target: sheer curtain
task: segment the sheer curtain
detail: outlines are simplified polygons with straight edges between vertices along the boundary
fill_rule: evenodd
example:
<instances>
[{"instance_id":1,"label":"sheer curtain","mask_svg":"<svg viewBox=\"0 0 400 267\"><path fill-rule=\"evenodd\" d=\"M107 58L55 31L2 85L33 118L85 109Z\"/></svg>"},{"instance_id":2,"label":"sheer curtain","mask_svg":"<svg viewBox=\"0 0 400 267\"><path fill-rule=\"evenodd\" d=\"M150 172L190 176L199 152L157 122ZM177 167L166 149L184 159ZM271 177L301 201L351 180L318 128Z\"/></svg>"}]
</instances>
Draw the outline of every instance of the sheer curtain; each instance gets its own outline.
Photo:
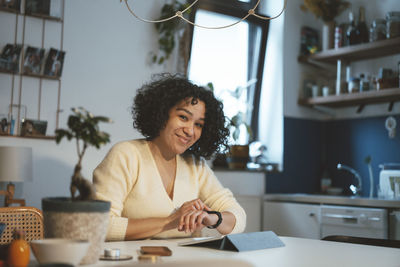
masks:
<instances>
[{"instance_id":1,"label":"sheer curtain","mask_svg":"<svg viewBox=\"0 0 400 267\"><path fill-rule=\"evenodd\" d=\"M259 116L259 124L258 133L259 141L267 145L267 149L268 160L273 163L277 163L280 171L283 170L284 127L283 118L283 73L283 32L285 11L279 18L271 20L268 34L268 38L264 71L260 101ZM266 1L261 9L264 14L275 15L282 7L282 1Z\"/></svg>"}]
</instances>

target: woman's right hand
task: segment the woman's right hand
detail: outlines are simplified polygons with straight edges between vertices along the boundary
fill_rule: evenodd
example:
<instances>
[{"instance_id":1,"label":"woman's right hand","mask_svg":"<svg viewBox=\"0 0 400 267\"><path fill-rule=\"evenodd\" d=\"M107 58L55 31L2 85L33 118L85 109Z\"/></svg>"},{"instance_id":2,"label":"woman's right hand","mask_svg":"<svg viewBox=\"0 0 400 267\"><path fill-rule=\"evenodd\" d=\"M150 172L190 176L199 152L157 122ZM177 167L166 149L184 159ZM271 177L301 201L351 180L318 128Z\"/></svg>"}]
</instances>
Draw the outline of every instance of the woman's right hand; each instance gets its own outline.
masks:
<instances>
[{"instance_id":1,"label":"woman's right hand","mask_svg":"<svg viewBox=\"0 0 400 267\"><path fill-rule=\"evenodd\" d=\"M188 201L183 204L176 212L170 215L173 222L176 228L180 231L184 230L189 227L185 225L185 218L190 214L197 213L204 210L209 210L209 208L199 199L193 199L195 200Z\"/></svg>"}]
</instances>

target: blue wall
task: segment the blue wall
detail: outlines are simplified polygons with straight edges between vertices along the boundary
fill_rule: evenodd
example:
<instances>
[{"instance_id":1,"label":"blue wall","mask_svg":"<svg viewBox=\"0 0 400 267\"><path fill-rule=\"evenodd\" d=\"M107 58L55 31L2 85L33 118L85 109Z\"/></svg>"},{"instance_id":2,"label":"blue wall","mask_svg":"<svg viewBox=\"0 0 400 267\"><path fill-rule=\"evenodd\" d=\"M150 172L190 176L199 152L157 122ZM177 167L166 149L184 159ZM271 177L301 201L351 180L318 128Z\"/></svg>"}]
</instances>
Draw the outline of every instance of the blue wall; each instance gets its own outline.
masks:
<instances>
[{"instance_id":1,"label":"blue wall","mask_svg":"<svg viewBox=\"0 0 400 267\"><path fill-rule=\"evenodd\" d=\"M379 164L390 162L400 162L400 115L395 115L398 124L396 137L391 140L385 127L385 121L387 117L378 117L358 119L352 119L324 122L302 119L284 118L284 172L277 174L267 174L267 193L318 193L320 186L320 178L325 165L332 179L333 186L345 188L345 193L349 193L347 189L353 178L348 172L335 170L338 162L350 166L358 171L362 177L364 187L363 196L368 196L369 180L368 168L364 160L366 156L371 155L375 187L379 181Z\"/></svg>"}]
</instances>

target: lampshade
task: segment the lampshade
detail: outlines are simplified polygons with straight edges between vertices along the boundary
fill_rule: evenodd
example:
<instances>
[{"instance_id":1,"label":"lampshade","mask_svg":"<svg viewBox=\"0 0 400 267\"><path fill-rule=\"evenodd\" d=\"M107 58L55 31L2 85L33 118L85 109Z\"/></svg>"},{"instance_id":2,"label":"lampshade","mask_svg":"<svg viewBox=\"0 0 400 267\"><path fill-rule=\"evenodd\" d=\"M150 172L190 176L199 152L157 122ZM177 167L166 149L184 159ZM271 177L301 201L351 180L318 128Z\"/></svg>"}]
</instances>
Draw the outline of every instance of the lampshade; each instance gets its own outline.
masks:
<instances>
[{"instance_id":1,"label":"lampshade","mask_svg":"<svg viewBox=\"0 0 400 267\"><path fill-rule=\"evenodd\" d=\"M0 182L17 182L32 181L32 148L24 147L14 147L0 146Z\"/></svg>"}]
</instances>

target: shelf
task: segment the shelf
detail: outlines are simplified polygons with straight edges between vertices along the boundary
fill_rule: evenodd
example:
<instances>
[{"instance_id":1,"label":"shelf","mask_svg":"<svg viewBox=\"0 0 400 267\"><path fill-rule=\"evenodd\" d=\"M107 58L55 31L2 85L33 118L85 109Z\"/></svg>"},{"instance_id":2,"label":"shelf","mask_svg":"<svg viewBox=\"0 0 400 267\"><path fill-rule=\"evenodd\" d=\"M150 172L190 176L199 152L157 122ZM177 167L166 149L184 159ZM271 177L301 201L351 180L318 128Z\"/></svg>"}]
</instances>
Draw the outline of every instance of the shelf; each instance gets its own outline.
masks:
<instances>
[{"instance_id":1,"label":"shelf","mask_svg":"<svg viewBox=\"0 0 400 267\"><path fill-rule=\"evenodd\" d=\"M391 88L389 89L384 89L377 91L369 91L357 93L338 95L334 95L323 97L318 97L302 99L299 99L298 104L306 106L315 106L338 107L342 107L349 106L370 104L377 103L389 103L393 102L400 101L400 88Z\"/></svg>"},{"instance_id":2,"label":"shelf","mask_svg":"<svg viewBox=\"0 0 400 267\"><path fill-rule=\"evenodd\" d=\"M6 12L10 13L19 14L19 11L18 11L14 9L4 7L0 7L0 11Z\"/></svg>"},{"instance_id":3,"label":"shelf","mask_svg":"<svg viewBox=\"0 0 400 267\"><path fill-rule=\"evenodd\" d=\"M22 45L21 55L18 62L20 68L17 72L8 70L6 68L0 69L0 73L12 76L12 80L10 84L10 91L11 95L9 107L10 108L8 116L13 115L16 123L14 133L20 133L22 126L22 118L26 116L26 109L23 117L21 107L30 105L36 107L37 111L36 118L30 117L41 121L42 113L46 114L46 120L53 120L48 117L48 111L42 108L44 103L48 102L53 100L57 107L55 114L55 128L58 129L60 107L61 85L61 77L30 73L26 72L23 66L27 55L23 54L26 47L31 45L34 40L38 39L33 36L41 36L41 43L40 48L45 50L45 45L49 35L55 38L59 33L60 46L59 51L63 51L64 29L65 0L58 1L57 5L53 7L57 8L60 15L56 17L48 14L28 13L23 12L25 0L15 2L22 3L20 7L15 9L3 7L0 7L1 17L6 13L15 14L15 16L9 16L10 25L6 24L2 26L9 26L14 25L15 30L13 37L10 31L7 38L15 45L18 44ZM0 137L9 138L47 140L54 140L55 136L52 135L48 136L42 135L28 136L12 135L4 133L0 133ZM37 90L37 98L31 99L23 99L22 96L24 88L34 86L31 90ZM41 30L37 27L35 34L28 34L30 27L25 27L33 23L38 23L42 25ZM43 95L48 91L43 89L44 86L51 85L51 87L56 88L56 92L54 92L48 97ZM59 25L49 28L45 26L49 21ZM31 84L22 86L24 79ZM55 81L48 84L42 82L42 80ZM38 83L33 79L39 79ZM59 14L51 12L52 15ZM22 104L23 100L28 102ZM50 34L45 31L50 30ZM27 36L31 38L24 38ZM18 108L15 110L12 108Z\"/></svg>"},{"instance_id":4,"label":"shelf","mask_svg":"<svg viewBox=\"0 0 400 267\"><path fill-rule=\"evenodd\" d=\"M44 79L53 80L60 80L60 77L50 76L34 74L25 74L15 73L11 71L2 69L0 69L0 73L11 74L15 75L19 75L27 77L31 77Z\"/></svg>"},{"instance_id":5,"label":"shelf","mask_svg":"<svg viewBox=\"0 0 400 267\"><path fill-rule=\"evenodd\" d=\"M302 62L313 63L314 61L326 63L335 64L339 60L343 60L348 62L353 61L369 59L397 54L400 53L400 37L384 40L374 42L348 46L336 49L332 49L325 51L316 53L312 55L306 56L299 56L297 61Z\"/></svg>"},{"instance_id":6,"label":"shelf","mask_svg":"<svg viewBox=\"0 0 400 267\"><path fill-rule=\"evenodd\" d=\"M19 138L23 138L38 139L51 140L55 140L55 136L21 136L5 134L0 133L0 137L4 137Z\"/></svg>"},{"instance_id":7,"label":"shelf","mask_svg":"<svg viewBox=\"0 0 400 267\"><path fill-rule=\"evenodd\" d=\"M59 17L52 16L48 15L32 13L33 14L23 14L18 11L17 10L3 7L0 7L0 11L17 14L20 15L24 15L30 17L36 18L49 20L53 21L62 22L62 19Z\"/></svg>"}]
</instances>

